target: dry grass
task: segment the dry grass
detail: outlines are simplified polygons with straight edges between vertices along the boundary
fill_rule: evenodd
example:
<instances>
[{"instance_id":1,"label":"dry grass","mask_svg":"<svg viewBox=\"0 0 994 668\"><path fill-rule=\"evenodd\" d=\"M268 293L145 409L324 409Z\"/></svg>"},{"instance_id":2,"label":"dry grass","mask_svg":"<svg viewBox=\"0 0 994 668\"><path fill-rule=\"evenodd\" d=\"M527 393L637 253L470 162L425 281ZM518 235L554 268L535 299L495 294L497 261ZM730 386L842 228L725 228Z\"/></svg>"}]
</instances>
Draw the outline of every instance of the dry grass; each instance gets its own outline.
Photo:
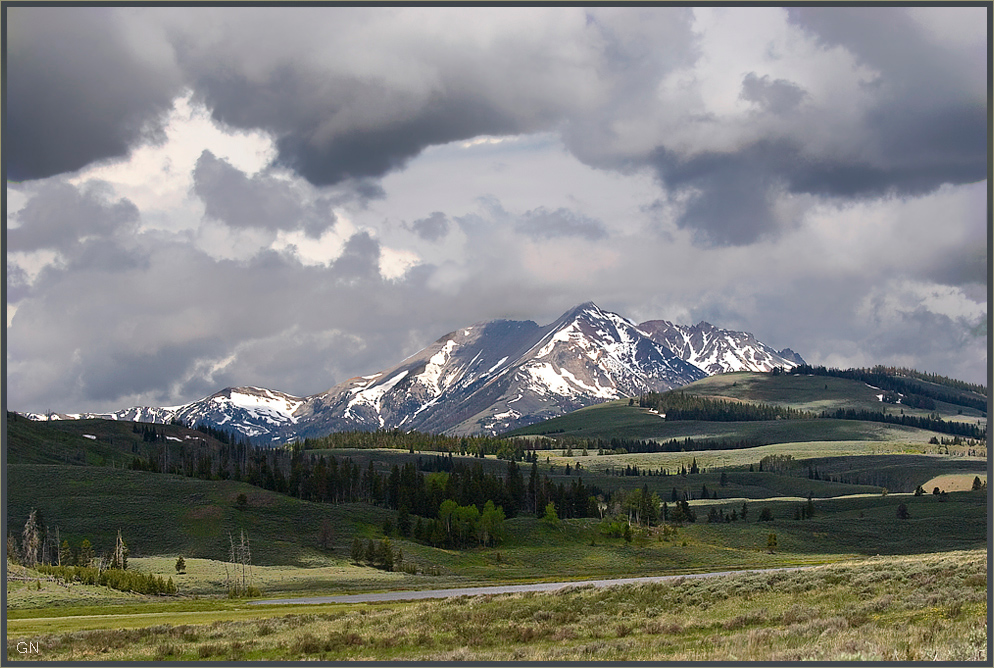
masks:
<instances>
[{"instance_id":1,"label":"dry grass","mask_svg":"<svg viewBox=\"0 0 994 668\"><path fill-rule=\"evenodd\" d=\"M987 474L979 472L975 474L948 474L937 476L921 485L929 493L936 487L948 492L963 491L971 491L975 477L979 477L985 483L987 479Z\"/></svg>"},{"instance_id":2,"label":"dry grass","mask_svg":"<svg viewBox=\"0 0 994 668\"><path fill-rule=\"evenodd\" d=\"M736 661L868 660L875 661L986 661L986 551L971 551L909 557L890 557L820 567L805 571L734 575L717 578L608 588L579 587L551 593L532 593L346 607L315 606L313 614L296 614L253 620L83 631L30 638L41 645L41 654L29 657L50 661L81 660L292 660L567 661L603 660ZM8 637L8 648L28 638ZM11 648L7 660L23 659Z\"/></svg>"}]
</instances>

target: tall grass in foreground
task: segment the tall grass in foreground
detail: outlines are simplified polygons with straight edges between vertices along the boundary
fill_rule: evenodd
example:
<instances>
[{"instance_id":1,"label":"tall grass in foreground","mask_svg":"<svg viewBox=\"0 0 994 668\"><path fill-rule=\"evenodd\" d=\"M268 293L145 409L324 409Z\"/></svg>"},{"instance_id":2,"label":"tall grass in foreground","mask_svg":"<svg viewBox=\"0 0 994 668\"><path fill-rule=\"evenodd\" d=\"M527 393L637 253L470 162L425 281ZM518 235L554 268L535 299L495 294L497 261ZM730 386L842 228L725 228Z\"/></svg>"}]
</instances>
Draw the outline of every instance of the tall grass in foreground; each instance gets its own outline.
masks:
<instances>
[{"instance_id":1,"label":"tall grass in foreground","mask_svg":"<svg viewBox=\"0 0 994 668\"><path fill-rule=\"evenodd\" d=\"M161 625L142 628L96 630L20 638L8 637L8 661L29 658L47 661L84 660L347 660L356 659L458 661L643 660L704 661L720 660L779 661L819 660L986 661L986 551L970 551L930 555L876 558L861 562L824 566L804 571L740 574L698 580L596 589L589 586L551 592L356 606L316 606L313 614L274 616L272 610L259 609L259 619L196 625ZM15 648L20 640L40 643L40 654L19 655Z\"/></svg>"}]
</instances>

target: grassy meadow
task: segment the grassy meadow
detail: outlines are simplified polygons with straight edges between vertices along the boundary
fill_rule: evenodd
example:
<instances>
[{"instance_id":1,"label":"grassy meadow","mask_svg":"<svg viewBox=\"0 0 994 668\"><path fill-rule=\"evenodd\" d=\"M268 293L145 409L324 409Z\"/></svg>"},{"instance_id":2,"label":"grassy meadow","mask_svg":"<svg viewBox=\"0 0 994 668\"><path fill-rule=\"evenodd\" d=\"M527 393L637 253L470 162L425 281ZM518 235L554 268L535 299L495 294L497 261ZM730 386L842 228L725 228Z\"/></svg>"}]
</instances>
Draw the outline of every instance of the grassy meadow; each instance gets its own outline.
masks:
<instances>
[{"instance_id":1,"label":"grassy meadow","mask_svg":"<svg viewBox=\"0 0 994 668\"><path fill-rule=\"evenodd\" d=\"M210 611L164 612L148 626L56 630L37 619L13 620L8 630L8 660L33 659L48 661L278 660L555 661L986 661L986 554L985 550L919 556L883 557L787 572L746 573L710 578L604 588L578 587L551 592L463 597L454 599L353 605L318 605L307 609L274 607L252 610L230 608L223 619L210 619ZM36 642L38 654L18 654L17 642Z\"/></svg>"}]
</instances>

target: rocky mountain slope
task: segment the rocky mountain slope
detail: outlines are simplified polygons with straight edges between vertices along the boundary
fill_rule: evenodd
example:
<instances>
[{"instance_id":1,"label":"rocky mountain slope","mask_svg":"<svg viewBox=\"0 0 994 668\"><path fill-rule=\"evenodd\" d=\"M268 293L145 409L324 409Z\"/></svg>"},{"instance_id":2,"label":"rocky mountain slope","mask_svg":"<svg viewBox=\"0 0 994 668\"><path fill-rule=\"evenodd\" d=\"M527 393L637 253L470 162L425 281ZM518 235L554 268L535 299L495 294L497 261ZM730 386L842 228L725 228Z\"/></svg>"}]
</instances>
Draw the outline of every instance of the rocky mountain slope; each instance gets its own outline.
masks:
<instances>
[{"instance_id":1,"label":"rocky mountain slope","mask_svg":"<svg viewBox=\"0 0 994 668\"><path fill-rule=\"evenodd\" d=\"M654 320L642 323L637 326L655 341L667 347L683 359L706 371L709 375L738 371L756 371L767 372L776 367L791 368L804 363L804 359L788 348L777 350L759 341L750 333L721 329L703 321L693 326L678 325L665 320Z\"/></svg>"},{"instance_id":2,"label":"rocky mountain slope","mask_svg":"<svg viewBox=\"0 0 994 668\"><path fill-rule=\"evenodd\" d=\"M180 421L188 425L205 424L239 432L258 442L281 442L346 430L397 429L456 434L498 433L562 414L602 401L682 386L711 374L734 370L768 370L776 366L790 367L804 361L788 349L776 352L749 334L718 329L704 322L689 328L662 321L652 321L639 325L588 302L576 307L545 327L530 321L495 320L475 324L450 333L395 366L370 375L353 378L314 396L300 397L258 387L228 388L190 404L169 408L136 407L109 414L52 415L51 420L93 417L154 422Z\"/></svg>"}]
</instances>

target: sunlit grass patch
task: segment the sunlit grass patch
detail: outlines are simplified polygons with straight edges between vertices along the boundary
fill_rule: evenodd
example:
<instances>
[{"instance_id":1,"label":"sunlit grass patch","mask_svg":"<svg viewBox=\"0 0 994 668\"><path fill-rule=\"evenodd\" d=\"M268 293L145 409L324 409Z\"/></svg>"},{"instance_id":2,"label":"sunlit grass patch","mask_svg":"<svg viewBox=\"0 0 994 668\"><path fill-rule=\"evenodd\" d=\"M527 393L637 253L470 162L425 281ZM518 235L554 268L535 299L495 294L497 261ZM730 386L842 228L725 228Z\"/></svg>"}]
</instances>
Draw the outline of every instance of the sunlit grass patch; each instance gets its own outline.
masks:
<instances>
[{"instance_id":1,"label":"sunlit grass patch","mask_svg":"<svg viewBox=\"0 0 994 668\"><path fill-rule=\"evenodd\" d=\"M914 661L977 661L986 659L986 554L985 550L917 556L886 557L829 565L801 571L752 573L605 588L579 587L547 593L528 593L358 606L314 606L312 611L281 615L259 610L260 618L193 624L158 624L136 629L104 629L31 636L43 644L44 654L33 658L53 660L341 660L576 661L580 660L765 661L837 660ZM8 646L25 637L8 635Z\"/></svg>"}]
</instances>

